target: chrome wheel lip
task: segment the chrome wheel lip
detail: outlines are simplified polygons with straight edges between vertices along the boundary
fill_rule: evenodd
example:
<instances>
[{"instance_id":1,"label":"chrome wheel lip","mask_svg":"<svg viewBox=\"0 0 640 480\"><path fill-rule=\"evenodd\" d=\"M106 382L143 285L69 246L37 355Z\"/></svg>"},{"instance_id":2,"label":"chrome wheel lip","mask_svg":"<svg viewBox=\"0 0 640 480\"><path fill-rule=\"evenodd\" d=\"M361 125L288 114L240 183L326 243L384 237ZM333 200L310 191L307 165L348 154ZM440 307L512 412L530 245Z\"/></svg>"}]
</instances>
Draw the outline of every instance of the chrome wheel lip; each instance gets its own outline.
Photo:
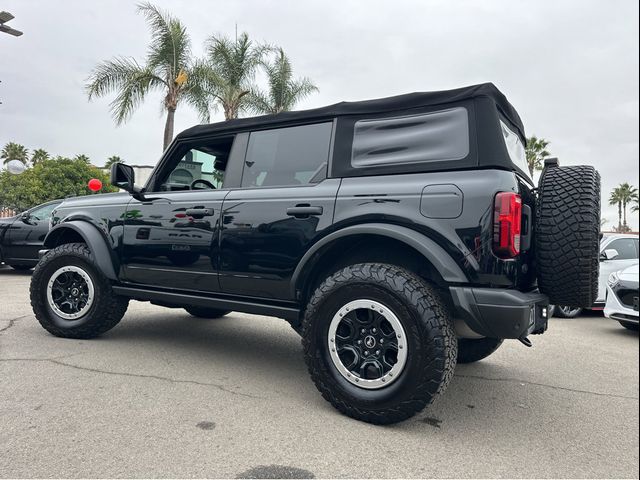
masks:
<instances>
[{"instance_id":1,"label":"chrome wheel lip","mask_svg":"<svg viewBox=\"0 0 640 480\"><path fill-rule=\"evenodd\" d=\"M408 349L405 332L397 316L386 306L376 301L365 299L359 299L350 302L341 307L333 317L329 326L327 344L332 362L335 367L342 377L350 383L361 388L371 390L383 388L391 384L397 380L404 369L407 361ZM355 374L345 367L338 355L336 344L336 333L343 316L356 309L364 309L373 310L384 317L392 327L395 332L398 343L397 361L390 370L381 377L374 379L364 379Z\"/></svg>"},{"instance_id":2,"label":"chrome wheel lip","mask_svg":"<svg viewBox=\"0 0 640 480\"><path fill-rule=\"evenodd\" d=\"M85 315L92 306L95 296L95 291L92 280L88 273L78 266L69 266L61 267L52 274L47 284L46 293L48 305L54 312L58 316L66 320L76 320ZM87 286L88 295L86 304L77 312L73 313L67 313L62 311L53 299L53 286L58 277L65 273L76 273L83 279Z\"/></svg>"}]
</instances>

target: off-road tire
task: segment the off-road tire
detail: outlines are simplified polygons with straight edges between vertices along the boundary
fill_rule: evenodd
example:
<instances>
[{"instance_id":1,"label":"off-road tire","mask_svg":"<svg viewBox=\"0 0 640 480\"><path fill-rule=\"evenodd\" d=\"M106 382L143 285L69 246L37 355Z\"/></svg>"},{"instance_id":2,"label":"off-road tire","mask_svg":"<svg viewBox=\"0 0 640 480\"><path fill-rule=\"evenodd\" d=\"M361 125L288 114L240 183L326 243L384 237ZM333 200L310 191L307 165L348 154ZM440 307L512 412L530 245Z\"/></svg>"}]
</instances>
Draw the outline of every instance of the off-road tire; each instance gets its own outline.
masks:
<instances>
[{"instance_id":1,"label":"off-road tire","mask_svg":"<svg viewBox=\"0 0 640 480\"><path fill-rule=\"evenodd\" d=\"M117 325L126 312L129 302L128 298L115 295L110 282L97 267L92 253L84 243L71 243L59 246L48 252L40 261L35 269L31 280L30 289L31 306L37 319L44 328L53 335L64 338L85 339L93 338L103 334ZM79 267L89 275L94 286L95 294L93 302L86 314L76 320L68 321L58 316L48 304L46 293L48 281L57 269L71 265Z\"/></svg>"},{"instance_id":2,"label":"off-road tire","mask_svg":"<svg viewBox=\"0 0 640 480\"><path fill-rule=\"evenodd\" d=\"M592 166L574 166L560 167L552 164L544 169L539 184L538 201L535 226L535 252L538 283L540 291L548 296L551 303L558 305L569 305L586 308L590 307L596 299L598 290L600 218L600 175Z\"/></svg>"},{"instance_id":3,"label":"off-road tire","mask_svg":"<svg viewBox=\"0 0 640 480\"><path fill-rule=\"evenodd\" d=\"M231 313L231 310L226 310L209 308L203 307L192 306L184 308L189 314L195 317L212 319L219 318Z\"/></svg>"},{"instance_id":4,"label":"off-road tire","mask_svg":"<svg viewBox=\"0 0 640 480\"><path fill-rule=\"evenodd\" d=\"M639 326L637 323L633 323L625 321L619 321L620 325L629 330L634 331L639 331Z\"/></svg>"},{"instance_id":5,"label":"off-road tire","mask_svg":"<svg viewBox=\"0 0 640 480\"><path fill-rule=\"evenodd\" d=\"M348 266L326 278L313 294L304 313L302 328L302 339L305 361L312 379L323 397L341 412L353 418L375 424L388 424L402 421L414 415L431 403L436 396L444 391L454 372L457 354L457 339L445 305L433 288L409 271L395 266L375 263L367 263ZM349 383L339 372L331 360L327 344L329 326L332 318L345 304L356 299L373 300L382 304L394 313L402 325L407 341L407 359L404 368L395 381L385 387L374 390L367 390Z\"/></svg>"},{"instance_id":6,"label":"off-road tire","mask_svg":"<svg viewBox=\"0 0 640 480\"><path fill-rule=\"evenodd\" d=\"M463 364L477 362L493 354L503 343L503 339L489 338L469 339L463 338L458 340L458 351L457 362Z\"/></svg>"},{"instance_id":7,"label":"off-road tire","mask_svg":"<svg viewBox=\"0 0 640 480\"><path fill-rule=\"evenodd\" d=\"M13 264L8 265L13 269L17 271L25 271L30 270L35 267L29 265Z\"/></svg>"}]
</instances>

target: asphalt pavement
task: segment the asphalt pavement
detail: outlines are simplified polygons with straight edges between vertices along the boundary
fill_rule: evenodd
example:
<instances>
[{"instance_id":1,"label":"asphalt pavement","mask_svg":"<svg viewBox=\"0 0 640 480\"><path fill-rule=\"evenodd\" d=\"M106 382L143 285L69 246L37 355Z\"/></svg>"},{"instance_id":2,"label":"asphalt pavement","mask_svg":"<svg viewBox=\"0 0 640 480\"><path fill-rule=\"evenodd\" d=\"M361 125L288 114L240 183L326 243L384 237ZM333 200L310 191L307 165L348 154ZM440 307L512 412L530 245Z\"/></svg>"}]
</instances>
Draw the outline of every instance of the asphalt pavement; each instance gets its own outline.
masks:
<instances>
[{"instance_id":1,"label":"asphalt pavement","mask_svg":"<svg viewBox=\"0 0 640 480\"><path fill-rule=\"evenodd\" d=\"M573 319L553 319L546 335L532 337L533 349L509 340L490 358L472 365L460 365L448 390L420 415L398 425L378 427L344 417L323 400L306 374L299 336L282 320L235 313L218 320L196 319L182 311L132 301L124 320L109 333L96 340L71 340L56 338L41 328L31 313L28 296L29 275L0 267L0 477L199 477L300 478L311 477L637 477L639 473L639 376L638 335L597 314Z\"/></svg>"}]
</instances>

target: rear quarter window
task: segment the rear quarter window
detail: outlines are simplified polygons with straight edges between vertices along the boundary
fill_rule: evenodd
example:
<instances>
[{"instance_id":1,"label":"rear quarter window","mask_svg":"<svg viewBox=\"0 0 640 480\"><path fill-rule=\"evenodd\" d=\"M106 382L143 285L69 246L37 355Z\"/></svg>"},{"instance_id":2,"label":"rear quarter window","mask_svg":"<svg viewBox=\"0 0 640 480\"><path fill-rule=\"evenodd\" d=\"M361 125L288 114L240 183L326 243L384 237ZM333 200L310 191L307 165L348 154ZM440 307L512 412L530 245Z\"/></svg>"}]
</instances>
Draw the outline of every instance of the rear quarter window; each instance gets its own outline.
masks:
<instances>
[{"instance_id":1,"label":"rear quarter window","mask_svg":"<svg viewBox=\"0 0 640 480\"><path fill-rule=\"evenodd\" d=\"M434 164L464 159L469 155L469 123L467 109L462 106L448 109L420 114L361 120L355 122L350 165L354 168L361 168L398 165L426 164Z\"/></svg>"}]
</instances>

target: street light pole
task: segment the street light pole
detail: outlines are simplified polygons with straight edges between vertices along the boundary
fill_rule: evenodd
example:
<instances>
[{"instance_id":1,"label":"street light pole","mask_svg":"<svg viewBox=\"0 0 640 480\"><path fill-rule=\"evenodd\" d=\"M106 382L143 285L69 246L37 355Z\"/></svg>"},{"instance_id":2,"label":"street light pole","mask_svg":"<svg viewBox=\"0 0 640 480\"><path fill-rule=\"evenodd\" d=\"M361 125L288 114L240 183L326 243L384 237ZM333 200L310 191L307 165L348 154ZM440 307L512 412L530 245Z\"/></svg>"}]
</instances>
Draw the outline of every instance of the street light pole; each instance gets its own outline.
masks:
<instances>
[{"instance_id":1,"label":"street light pole","mask_svg":"<svg viewBox=\"0 0 640 480\"><path fill-rule=\"evenodd\" d=\"M11 13L4 11L0 11L0 32L6 33L16 37L21 36L23 32L14 29L5 24L15 18Z\"/></svg>"}]
</instances>

